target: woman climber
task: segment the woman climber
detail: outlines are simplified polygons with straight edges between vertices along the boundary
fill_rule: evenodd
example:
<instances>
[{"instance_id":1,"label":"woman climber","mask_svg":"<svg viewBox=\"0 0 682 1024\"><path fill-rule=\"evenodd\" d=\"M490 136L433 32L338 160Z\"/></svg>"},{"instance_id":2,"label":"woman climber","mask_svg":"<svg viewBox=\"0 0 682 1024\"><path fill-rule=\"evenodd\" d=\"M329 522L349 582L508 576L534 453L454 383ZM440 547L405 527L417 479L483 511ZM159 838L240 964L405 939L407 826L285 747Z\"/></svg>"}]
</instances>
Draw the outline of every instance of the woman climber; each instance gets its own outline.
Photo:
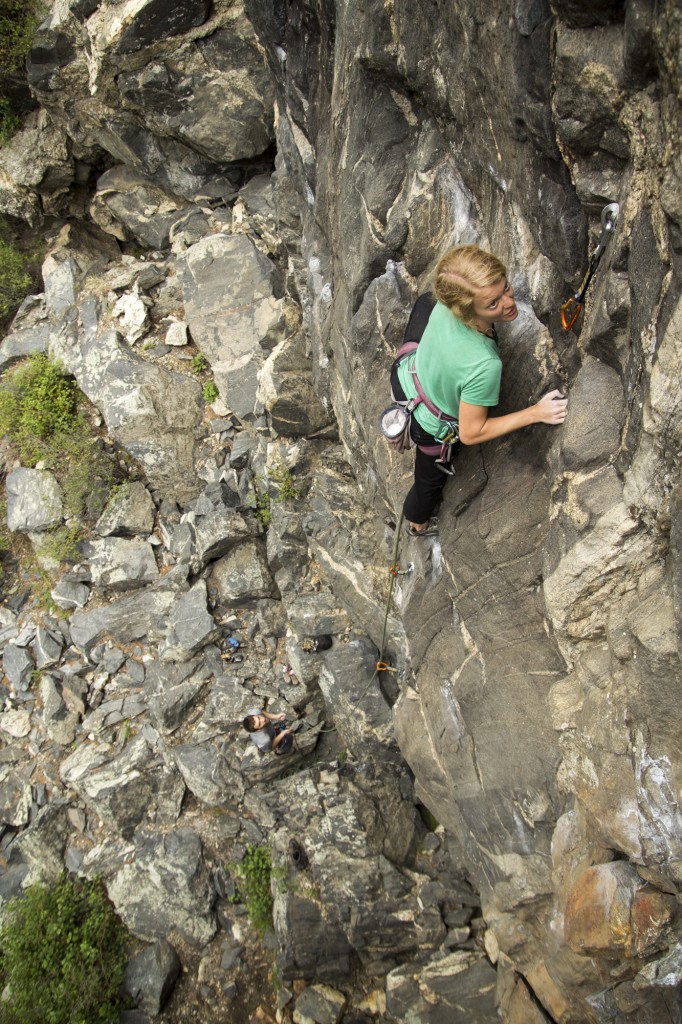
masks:
<instances>
[{"instance_id":1,"label":"woman climber","mask_svg":"<svg viewBox=\"0 0 682 1024\"><path fill-rule=\"evenodd\" d=\"M450 249L441 259L436 268L434 287L435 301L429 293L420 296L414 306L405 333L405 342L418 342L418 347L406 355L399 354L391 368L391 384L395 401L419 400L411 415L410 436L417 447L414 482L404 501L403 512L410 536L427 536L438 532L437 520L432 514L451 469L450 456L457 437L466 446L488 441L535 423L562 424L567 414L567 400L559 390L552 390L532 406L501 416L489 416L489 410L498 404L502 365L498 350L495 322L511 323L519 314L505 267L496 256L473 244Z\"/></svg>"}]
</instances>

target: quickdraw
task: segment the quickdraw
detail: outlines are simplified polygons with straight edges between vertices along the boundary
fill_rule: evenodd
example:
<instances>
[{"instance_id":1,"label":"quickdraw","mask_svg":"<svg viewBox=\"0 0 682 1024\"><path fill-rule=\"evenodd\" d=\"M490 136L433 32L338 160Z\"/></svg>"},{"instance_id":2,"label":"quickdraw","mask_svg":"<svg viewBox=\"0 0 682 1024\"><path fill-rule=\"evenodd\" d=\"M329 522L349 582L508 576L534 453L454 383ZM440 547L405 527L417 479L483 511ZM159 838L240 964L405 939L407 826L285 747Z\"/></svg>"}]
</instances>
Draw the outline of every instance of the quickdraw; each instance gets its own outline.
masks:
<instances>
[{"instance_id":1,"label":"quickdraw","mask_svg":"<svg viewBox=\"0 0 682 1024\"><path fill-rule=\"evenodd\" d=\"M414 568L414 564L410 562L405 569L401 569L400 564L396 563L389 567L389 573L393 576L398 576L407 575L413 572Z\"/></svg>"},{"instance_id":2,"label":"quickdraw","mask_svg":"<svg viewBox=\"0 0 682 1024\"><path fill-rule=\"evenodd\" d=\"M614 233L619 213L619 203L610 203L603 208L601 215L601 221L602 229L596 249L589 259L587 270L578 289L561 307L561 317L562 325L565 330L570 330L576 322L581 311L586 292L609 240Z\"/></svg>"}]
</instances>

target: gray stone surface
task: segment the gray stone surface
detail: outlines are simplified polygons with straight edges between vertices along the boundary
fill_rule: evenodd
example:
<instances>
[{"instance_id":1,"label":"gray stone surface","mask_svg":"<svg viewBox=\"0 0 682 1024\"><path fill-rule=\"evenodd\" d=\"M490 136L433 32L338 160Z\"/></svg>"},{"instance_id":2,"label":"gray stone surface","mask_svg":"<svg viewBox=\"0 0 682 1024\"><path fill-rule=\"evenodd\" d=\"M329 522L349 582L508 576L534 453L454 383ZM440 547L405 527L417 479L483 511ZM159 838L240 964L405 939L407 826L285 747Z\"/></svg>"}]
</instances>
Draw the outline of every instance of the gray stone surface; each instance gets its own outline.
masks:
<instances>
[{"instance_id":1,"label":"gray stone surface","mask_svg":"<svg viewBox=\"0 0 682 1024\"><path fill-rule=\"evenodd\" d=\"M238 417L248 420L253 418L257 389L257 374L267 349L272 348L284 333L282 300L277 296L277 278L275 266L260 253L248 236L219 234L205 239L192 246L182 258L178 269L182 280L186 320L196 344L209 361L222 398Z\"/></svg>"},{"instance_id":2,"label":"gray stone surface","mask_svg":"<svg viewBox=\"0 0 682 1024\"><path fill-rule=\"evenodd\" d=\"M29 296L22 304L12 324L10 332L6 335L0 344L0 366L4 366L15 359L46 352L49 344L49 327L47 323L44 296Z\"/></svg>"},{"instance_id":3,"label":"gray stone surface","mask_svg":"<svg viewBox=\"0 0 682 1024\"><path fill-rule=\"evenodd\" d=\"M159 647L159 656L162 661L186 661L219 636L220 629L207 608L207 588L204 580L200 580L185 594L180 597L170 612L168 637Z\"/></svg>"},{"instance_id":4,"label":"gray stone surface","mask_svg":"<svg viewBox=\"0 0 682 1024\"><path fill-rule=\"evenodd\" d=\"M3 651L3 670L11 685L16 689L24 689L28 686L31 676L35 669L35 663L28 651L13 644L8 644Z\"/></svg>"},{"instance_id":5,"label":"gray stone surface","mask_svg":"<svg viewBox=\"0 0 682 1024\"><path fill-rule=\"evenodd\" d=\"M196 833L187 828L178 828L168 834L158 833L148 829L139 829L134 838L134 859L122 867L107 884L108 894L122 919L137 935L150 941L165 938L171 929L177 929L184 940L195 946L203 946L214 936L216 928L212 913L213 894L201 842Z\"/></svg>"},{"instance_id":6,"label":"gray stone surface","mask_svg":"<svg viewBox=\"0 0 682 1024\"><path fill-rule=\"evenodd\" d=\"M102 590L119 591L134 589L142 587L158 578L159 574L152 545L138 538L130 539L119 537L106 537L100 540L92 540L87 544L84 553L90 567L93 583Z\"/></svg>"},{"instance_id":7,"label":"gray stone surface","mask_svg":"<svg viewBox=\"0 0 682 1024\"><path fill-rule=\"evenodd\" d=\"M47 471L35 469L18 468L11 471L6 479L7 502L7 525L11 531L32 532L42 532L59 525L62 520L63 505L61 489L53 475Z\"/></svg>"},{"instance_id":8,"label":"gray stone surface","mask_svg":"<svg viewBox=\"0 0 682 1024\"><path fill-rule=\"evenodd\" d=\"M64 782L78 792L87 806L129 840L139 824L155 819L160 823L173 823L179 815L185 786L178 775L169 769L141 733L129 741L121 753L115 754L106 743L98 743L82 746L62 762L60 771Z\"/></svg>"},{"instance_id":9,"label":"gray stone surface","mask_svg":"<svg viewBox=\"0 0 682 1024\"><path fill-rule=\"evenodd\" d=\"M219 602L227 606L240 606L257 600L270 598L276 596L276 587L267 564L264 541L250 540L239 544L215 563L208 582L209 588L215 591Z\"/></svg>"},{"instance_id":10,"label":"gray stone surface","mask_svg":"<svg viewBox=\"0 0 682 1024\"><path fill-rule=\"evenodd\" d=\"M206 685L206 681L191 679L184 683L166 688L162 693L150 698L149 703L149 709L156 728L164 734L172 733L182 725L187 715L192 711Z\"/></svg>"},{"instance_id":11,"label":"gray stone surface","mask_svg":"<svg viewBox=\"0 0 682 1024\"><path fill-rule=\"evenodd\" d=\"M40 670L54 666L59 662L63 648L62 638L57 634L49 630L39 626L36 632L36 637L31 645L37 669Z\"/></svg>"},{"instance_id":12,"label":"gray stone surface","mask_svg":"<svg viewBox=\"0 0 682 1024\"><path fill-rule=\"evenodd\" d=\"M1 152L0 208L33 224L62 224L45 265L45 313L11 332L49 330L50 351L62 356L166 509L159 563L185 562L140 595L71 616L74 644L90 651L109 636L155 658L190 569L197 576L258 529L250 513L232 527L237 502L209 500L202 487L225 473L243 502L272 464L273 434L317 432L299 446L284 445L302 494L293 511L274 502L266 549L285 613L244 621L244 664L212 684L205 708L158 707L178 729L160 738L144 702L190 685L198 659L218 674L221 654L210 644L158 689L158 670L111 672L93 657L85 692L61 686L63 703L113 740L105 761L123 758L136 731L171 772L178 743L195 757L193 784L210 791L215 750L240 774L249 799L237 846L267 840L288 873L288 839L302 838L311 863L277 892L276 921L282 976L351 989L349 1016L390 1014L427 1021L579 1019L641 1024L678 1016L680 924L669 911L681 878L680 565L680 171L676 73L681 29L674 0L659 3L565 0L481 9L471 0L433 9L414 2L285 5L181 3L169 11L157 0L53 5L27 64L37 109ZM504 372L498 414L526 407L555 373L569 386L569 418L560 430L538 425L459 452L440 510L440 537L425 544L402 540L398 558L413 569L388 591L395 532L413 456L397 457L377 438L376 417L388 401L387 373L415 296L427 289L437 255L456 242L478 241L504 259L521 314L499 330ZM160 936L178 919L202 943L211 932L203 882L197 889L200 911L173 904L182 872L160 838L151 857L104 825L82 868L113 876L128 870L127 919ZM281 779L237 731L239 713L253 702L296 709L310 723L321 715L319 676L337 732L322 733L314 765ZM0 750L2 766L41 762L28 818L61 788L40 700L28 687L15 695L4 685L1 697L31 730ZM159 344L169 315L189 323L222 391L220 408L206 415L183 357ZM572 332L561 329L558 308L580 281L597 240L601 206L619 200L621 215ZM122 291L149 310L155 334L139 360L106 329ZM11 849L27 804L20 787L4 795L19 823L0 835L3 896L20 885L26 865ZM448 895L459 890L443 864L460 864L480 891L480 905L462 922ZM171 246L147 273L119 259L118 238ZM203 811L190 799L211 851L236 832ZM91 211L110 234L78 225L102 168L113 169ZM315 660L299 653L301 636L333 631L332 650ZM415 798L439 821L438 845L420 843ZM239 420L248 420L258 442L236 446L225 470L221 461ZM94 802L77 843L85 848L99 821ZM379 647L397 671L371 678ZM277 94L275 174L270 153L272 95ZM75 842L56 826L55 863ZM22 643L36 636L27 611L21 614ZM313 628L315 606L339 628ZM202 999L212 992L202 951ZM300 683L280 673L282 659L293 664ZM208 416L232 420L218 436ZM221 896L221 922L236 913ZM359 1006L369 977L373 1002Z\"/></svg>"},{"instance_id":13,"label":"gray stone surface","mask_svg":"<svg viewBox=\"0 0 682 1024\"><path fill-rule=\"evenodd\" d=\"M196 382L164 368L146 363L123 344L119 334L100 325L98 302L92 295L81 299L82 331L66 330L51 334L51 354L62 361L68 370L74 374L82 391L101 411L111 433L144 468L150 485L181 501L190 500L198 491L194 463L194 430L201 415L201 391ZM58 267L61 274L65 265L49 256L43 267L47 291Z\"/></svg>"},{"instance_id":14,"label":"gray stone surface","mask_svg":"<svg viewBox=\"0 0 682 1024\"><path fill-rule=\"evenodd\" d=\"M133 481L114 491L96 525L95 530L100 536L105 537L113 535L126 537L147 536L153 531L156 511L152 498L144 484L139 481Z\"/></svg>"},{"instance_id":15,"label":"gray stone surface","mask_svg":"<svg viewBox=\"0 0 682 1024\"><path fill-rule=\"evenodd\" d=\"M398 1019L412 1017L429 1024L464 1024L474 1020L479 1024L493 1024L499 1019L495 1005L496 972L487 959L479 953L458 951L417 971L407 966L396 970L387 977L387 1011Z\"/></svg>"},{"instance_id":16,"label":"gray stone surface","mask_svg":"<svg viewBox=\"0 0 682 1024\"><path fill-rule=\"evenodd\" d=\"M123 981L123 990L132 1000L134 1004L155 1017L160 1013L171 994L182 968L181 962L177 953L167 941L161 939L135 956L127 964Z\"/></svg>"},{"instance_id":17,"label":"gray stone surface","mask_svg":"<svg viewBox=\"0 0 682 1024\"><path fill-rule=\"evenodd\" d=\"M340 1024L346 1004L346 997L340 992L328 986L316 985L304 989L296 1000L296 1012L302 1016L309 1018L320 1024Z\"/></svg>"},{"instance_id":18,"label":"gray stone surface","mask_svg":"<svg viewBox=\"0 0 682 1024\"><path fill-rule=\"evenodd\" d=\"M88 600L90 592L89 587L82 583L70 582L66 580L60 580L51 591L52 598L59 607L69 611L75 609L79 609L84 607Z\"/></svg>"},{"instance_id":19,"label":"gray stone surface","mask_svg":"<svg viewBox=\"0 0 682 1024\"><path fill-rule=\"evenodd\" d=\"M149 640L157 640L165 636L168 626L168 613L177 601L178 593L186 589L187 568L180 566L175 571L160 578L157 584L147 587L142 593L118 599L102 607L74 613L70 621L71 636L74 643L87 652L109 633L117 642L124 643L145 637Z\"/></svg>"},{"instance_id":20,"label":"gray stone surface","mask_svg":"<svg viewBox=\"0 0 682 1024\"><path fill-rule=\"evenodd\" d=\"M210 807L219 807L234 806L244 793L244 786L239 774L230 763L227 756L226 745L232 743L231 739L220 745L214 741L200 744L187 743L176 746L174 750L177 766L189 790L203 803Z\"/></svg>"},{"instance_id":21,"label":"gray stone surface","mask_svg":"<svg viewBox=\"0 0 682 1024\"><path fill-rule=\"evenodd\" d=\"M0 770L0 821L4 825L8 825L19 828L27 825L32 802L32 797L29 773L26 768L22 771L11 765L1 765Z\"/></svg>"},{"instance_id":22,"label":"gray stone surface","mask_svg":"<svg viewBox=\"0 0 682 1024\"><path fill-rule=\"evenodd\" d=\"M106 231L122 239L132 236L143 244L154 249L162 249L168 245L170 228L182 215L187 203L142 174L125 166L119 166L106 171L97 181L97 191L91 206L91 213L96 223Z\"/></svg>"}]
</instances>

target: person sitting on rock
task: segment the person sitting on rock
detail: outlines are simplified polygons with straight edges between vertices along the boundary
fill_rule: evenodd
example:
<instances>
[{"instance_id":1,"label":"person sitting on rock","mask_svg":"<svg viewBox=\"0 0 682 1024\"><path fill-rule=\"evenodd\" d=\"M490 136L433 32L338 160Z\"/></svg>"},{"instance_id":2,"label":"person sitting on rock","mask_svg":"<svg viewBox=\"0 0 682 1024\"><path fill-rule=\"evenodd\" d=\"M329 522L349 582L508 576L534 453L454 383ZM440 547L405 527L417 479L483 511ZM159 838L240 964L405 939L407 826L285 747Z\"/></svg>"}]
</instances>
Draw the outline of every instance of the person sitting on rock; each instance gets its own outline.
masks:
<instances>
[{"instance_id":1,"label":"person sitting on rock","mask_svg":"<svg viewBox=\"0 0 682 1024\"><path fill-rule=\"evenodd\" d=\"M286 727L286 717L284 713L274 715L256 708L250 708L247 713L242 723L247 732L249 732L251 740L262 753L273 752L278 756L289 752L293 744L293 736L292 729Z\"/></svg>"},{"instance_id":2,"label":"person sitting on rock","mask_svg":"<svg viewBox=\"0 0 682 1024\"><path fill-rule=\"evenodd\" d=\"M391 369L391 385L396 402L418 398L415 376L422 390L441 416L437 416L422 402L417 404L411 419L411 439L417 447L414 482L404 501L403 512L410 536L427 536L437 533L438 525L433 513L452 467L438 453L438 446L457 436L462 444L473 445L493 440L535 423L558 425L566 419L567 400L558 388L550 391L532 406L508 414L490 415L491 409L498 404L502 366L495 323L512 323L519 313L505 266L497 257L475 245L463 245L450 250L440 260L435 271L434 298L427 293L419 297L411 313L403 341L418 343L416 351L396 358Z\"/></svg>"}]
</instances>

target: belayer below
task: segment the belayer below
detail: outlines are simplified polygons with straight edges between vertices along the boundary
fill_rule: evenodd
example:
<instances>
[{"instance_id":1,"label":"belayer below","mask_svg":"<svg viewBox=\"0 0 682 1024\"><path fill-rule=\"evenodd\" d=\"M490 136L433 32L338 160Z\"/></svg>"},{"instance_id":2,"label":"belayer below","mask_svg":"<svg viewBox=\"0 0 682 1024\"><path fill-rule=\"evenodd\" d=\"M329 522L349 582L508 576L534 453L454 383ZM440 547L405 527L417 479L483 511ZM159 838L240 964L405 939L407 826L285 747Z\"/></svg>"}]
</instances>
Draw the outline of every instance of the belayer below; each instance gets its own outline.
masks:
<instances>
[{"instance_id":1,"label":"belayer below","mask_svg":"<svg viewBox=\"0 0 682 1024\"><path fill-rule=\"evenodd\" d=\"M416 448L414 483L404 500L403 513L410 536L429 536L437 532L437 520L432 516L448 477L452 474L451 459L457 443L472 445L494 439L535 423L561 424L567 415L567 400L559 389L551 390L532 406L501 416L489 416L489 410L498 404L502 369L495 323L510 323L519 315L505 267L497 257L475 245L464 245L449 250L437 264L433 288L435 299L428 293L417 298L404 335L405 354L401 349L391 368L391 386L395 402L406 403L410 416L409 435Z\"/></svg>"}]
</instances>

